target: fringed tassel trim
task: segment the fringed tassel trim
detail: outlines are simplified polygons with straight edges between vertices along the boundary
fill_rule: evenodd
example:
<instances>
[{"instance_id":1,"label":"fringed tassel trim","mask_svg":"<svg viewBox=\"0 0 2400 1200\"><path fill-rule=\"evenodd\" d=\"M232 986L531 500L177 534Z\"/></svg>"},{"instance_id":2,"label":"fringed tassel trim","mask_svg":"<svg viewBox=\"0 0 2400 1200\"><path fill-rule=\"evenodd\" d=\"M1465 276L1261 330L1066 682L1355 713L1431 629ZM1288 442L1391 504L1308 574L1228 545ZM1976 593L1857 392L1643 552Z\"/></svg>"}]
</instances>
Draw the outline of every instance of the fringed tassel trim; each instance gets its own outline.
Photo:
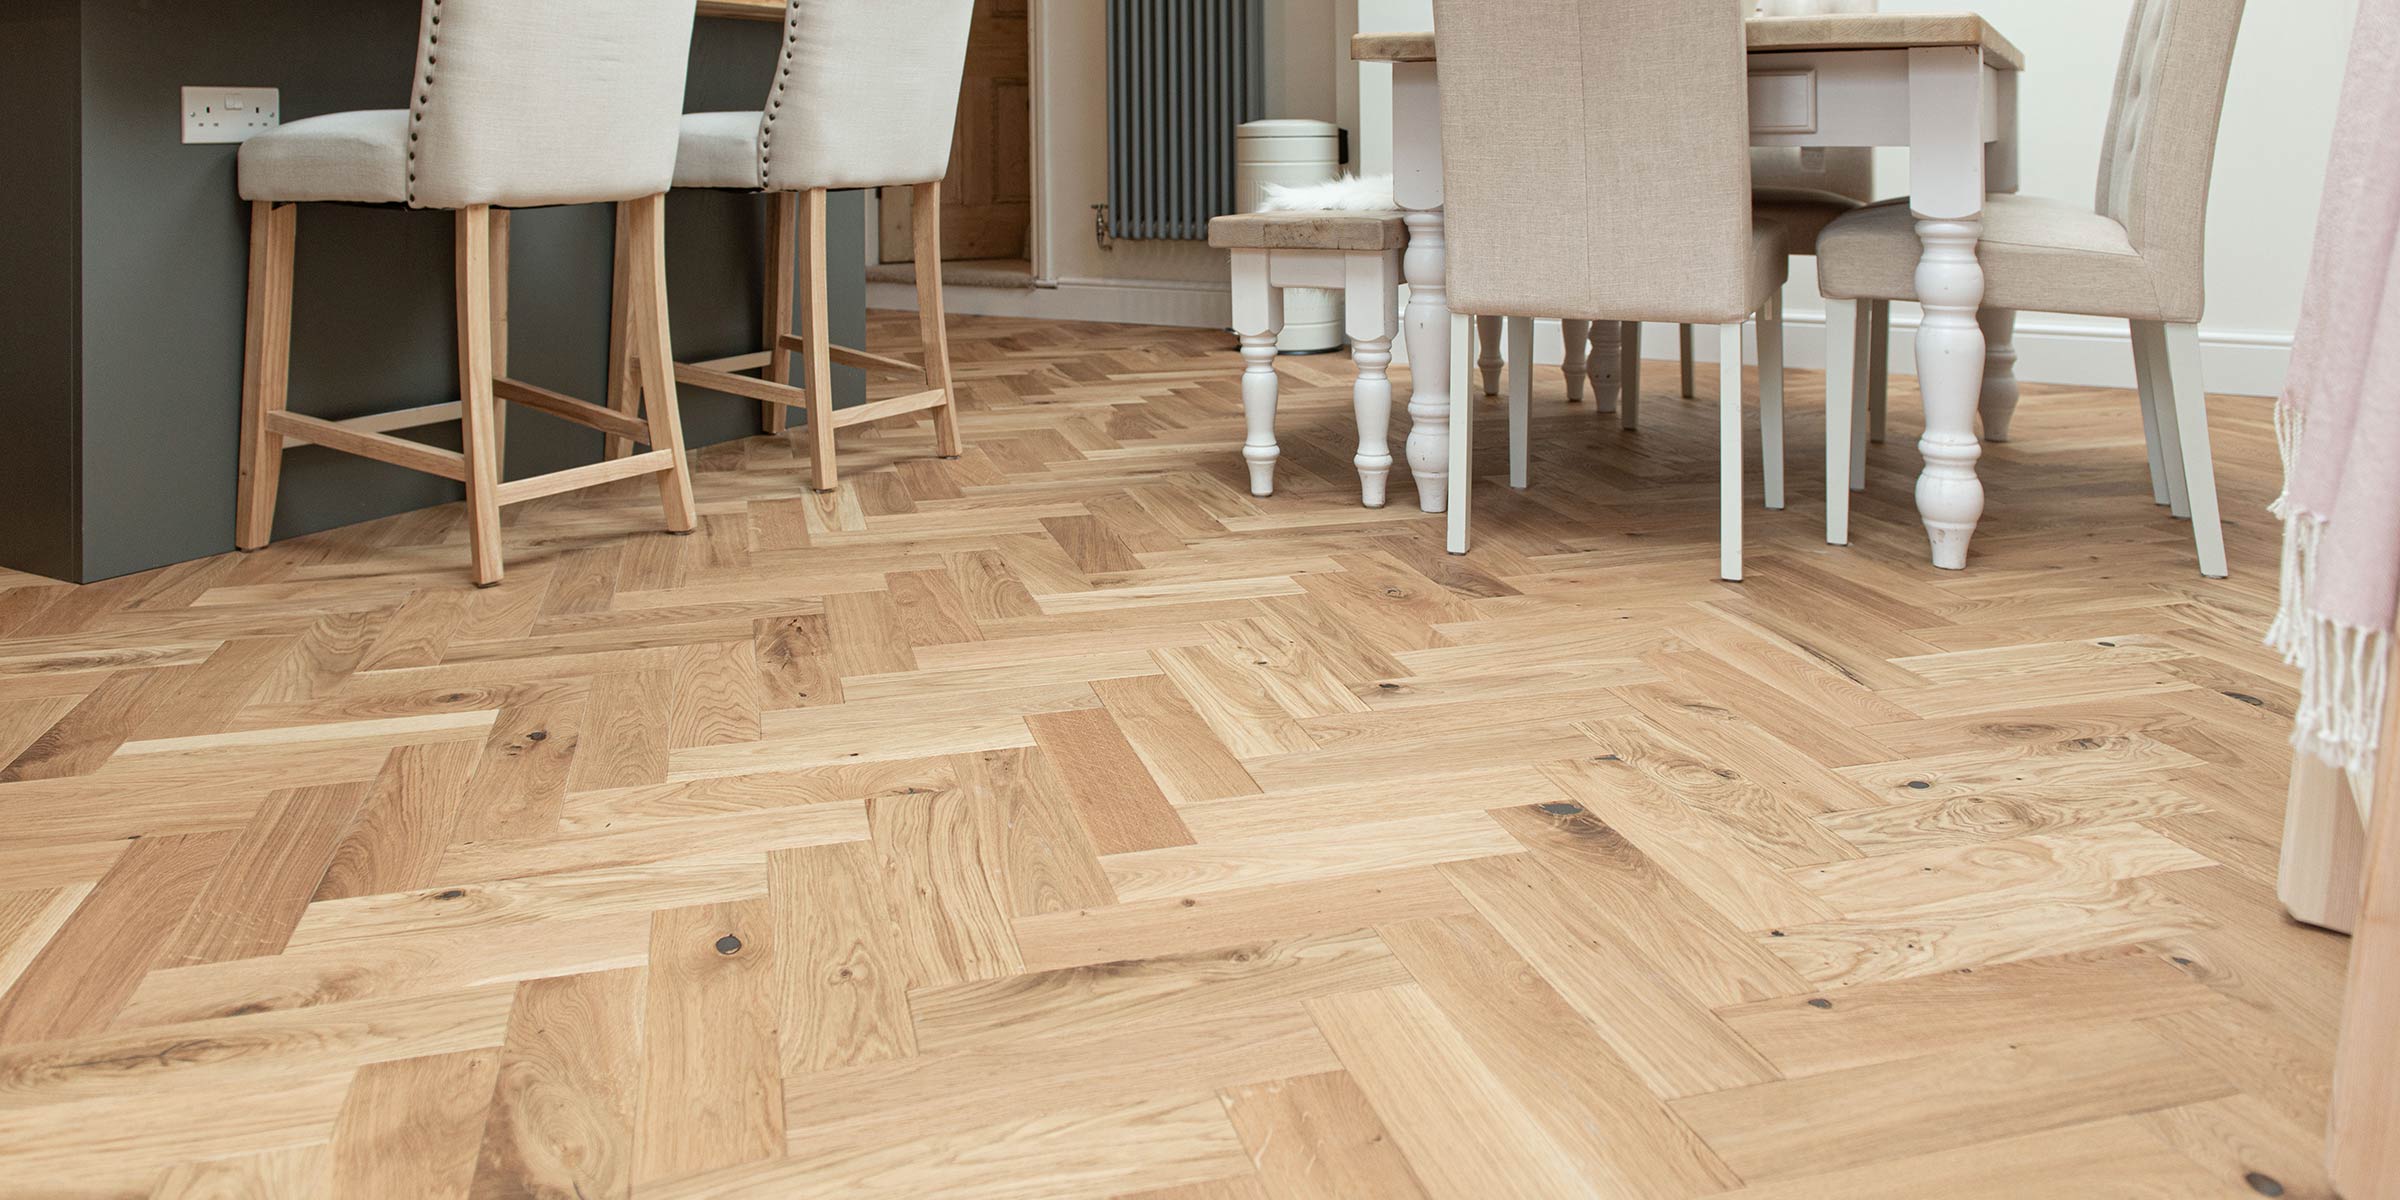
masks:
<instances>
[{"instance_id":1,"label":"fringed tassel trim","mask_svg":"<svg viewBox=\"0 0 2400 1200\"><path fill-rule=\"evenodd\" d=\"M2276 410L2276 434L2288 484L2271 509L2285 524L2278 613L2265 641L2301 672L2300 696L2292 741L2296 748L2348 772L2355 781L2371 777L2384 706L2390 687L2390 635L2382 630L2348 625L2316 614L2311 603L2318 551L2325 522L2291 503L2288 480L2305 421L2297 409L2279 403Z\"/></svg>"}]
</instances>

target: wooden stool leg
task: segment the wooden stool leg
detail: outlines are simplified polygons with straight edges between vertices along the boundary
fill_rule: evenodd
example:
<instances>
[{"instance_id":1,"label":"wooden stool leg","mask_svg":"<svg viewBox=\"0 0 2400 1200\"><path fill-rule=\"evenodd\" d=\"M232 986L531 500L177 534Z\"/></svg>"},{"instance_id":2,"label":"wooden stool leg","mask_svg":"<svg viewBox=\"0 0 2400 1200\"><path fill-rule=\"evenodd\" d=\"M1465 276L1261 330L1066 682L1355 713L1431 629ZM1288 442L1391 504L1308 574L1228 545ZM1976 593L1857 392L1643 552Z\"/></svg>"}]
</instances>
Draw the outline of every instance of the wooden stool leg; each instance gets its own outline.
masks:
<instances>
[{"instance_id":1,"label":"wooden stool leg","mask_svg":"<svg viewBox=\"0 0 2400 1200\"><path fill-rule=\"evenodd\" d=\"M491 212L491 333L492 378L509 377L509 314L511 213L495 207ZM495 399L493 409L494 478L496 482L507 479L506 448L508 408L507 402Z\"/></svg>"},{"instance_id":2,"label":"wooden stool leg","mask_svg":"<svg viewBox=\"0 0 2400 1200\"><path fill-rule=\"evenodd\" d=\"M2372 811L2367 822L2363 893L2350 955L2332 1082L2325 1159L2335 1192L2348 1200L2392 1200L2400 1191L2400 1072L2392 1068L2400 1052L2400 702L2386 701L2371 788Z\"/></svg>"},{"instance_id":3,"label":"wooden stool leg","mask_svg":"<svg viewBox=\"0 0 2400 1200\"><path fill-rule=\"evenodd\" d=\"M638 416L641 407L640 386L635 364L635 343L632 333L633 303L631 289L633 266L630 239L630 201L615 204L609 359L606 401L609 408L628 416ZM632 438L613 434L603 434L603 457L607 460L619 459L631 454Z\"/></svg>"},{"instance_id":4,"label":"wooden stool leg","mask_svg":"<svg viewBox=\"0 0 2400 1200\"><path fill-rule=\"evenodd\" d=\"M658 476L668 531L685 535L696 528L696 511L675 383L664 253L664 194L632 200L628 239L634 251L632 276L629 282L633 313L631 327L653 450L668 452L672 464Z\"/></svg>"},{"instance_id":5,"label":"wooden stool leg","mask_svg":"<svg viewBox=\"0 0 2400 1200\"><path fill-rule=\"evenodd\" d=\"M1694 366L1695 360L1693 327L1689 324L1679 324L1678 329L1679 363L1680 371L1680 397L1687 400L1695 398L1694 381Z\"/></svg>"},{"instance_id":6,"label":"wooden stool leg","mask_svg":"<svg viewBox=\"0 0 2400 1200\"><path fill-rule=\"evenodd\" d=\"M791 353L782 347L781 338L793 330L793 280L798 194L780 191L771 195L768 227L762 343L769 356L763 378L787 386L791 379ZM761 401L762 430L774 436L787 432L787 406L772 401Z\"/></svg>"},{"instance_id":7,"label":"wooden stool leg","mask_svg":"<svg viewBox=\"0 0 2400 1200\"><path fill-rule=\"evenodd\" d=\"M803 328L806 405L808 409L806 434L814 488L821 493L838 489L835 448L826 261L827 190L811 189L801 196L799 245L802 251L800 320Z\"/></svg>"},{"instance_id":8,"label":"wooden stool leg","mask_svg":"<svg viewBox=\"0 0 2400 1200\"><path fill-rule=\"evenodd\" d=\"M477 586L488 587L501 581L503 570L497 487L498 483L496 405L493 368L492 213L488 206L472 206L457 213L455 233L458 355L461 378L460 394L466 476L464 481L474 577Z\"/></svg>"},{"instance_id":9,"label":"wooden stool leg","mask_svg":"<svg viewBox=\"0 0 2400 1200\"><path fill-rule=\"evenodd\" d=\"M263 548L271 539L283 450L282 436L270 427L269 415L285 410L287 395L297 205L262 202L252 204L242 418L235 544L244 551Z\"/></svg>"},{"instance_id":10,"label":"wooden stool leg","mask_svg":"<svg viewBox=\"0 0 2400 1200\"><path fill-rule=\"evenodd\" d=\"M941 275L940 182L915 184L912 213L921 345L928 388L943 391L943 402L932 410L939 458L958 458L963 452L956 411L957 397L951 377Z\"/></svg>"}]
</instances>

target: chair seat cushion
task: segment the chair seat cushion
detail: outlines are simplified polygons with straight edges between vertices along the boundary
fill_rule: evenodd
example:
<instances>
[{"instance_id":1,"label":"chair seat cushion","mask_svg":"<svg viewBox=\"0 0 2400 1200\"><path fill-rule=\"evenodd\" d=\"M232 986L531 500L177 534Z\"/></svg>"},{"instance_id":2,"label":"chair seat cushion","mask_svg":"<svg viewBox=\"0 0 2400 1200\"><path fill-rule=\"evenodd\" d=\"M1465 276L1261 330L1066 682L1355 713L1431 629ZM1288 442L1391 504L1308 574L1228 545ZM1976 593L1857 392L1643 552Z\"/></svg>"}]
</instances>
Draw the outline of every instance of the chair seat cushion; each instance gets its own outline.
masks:
<instances>
[{"instance_id":1,"label":"chair seat cushion","mask_svg":"<svg viewBox=\"0 0 2400 1200\"><path fill-rule=\"evenodd\" d=\"M1321 250L1374 252L1405 248L1407 232L1399 212L1285 211L1226 215L1211 219L1208 229L1208 244L1219 249Z\"/></svg>"},{"instance_id":2,"label":"chair seat cushion","mask_svg":"<svg viewBox=\"0 0 2400 1200\"><path fill-rule=\"evenodd\" d=\"M244 141L238 152L238 189L244 200L280 202L336 201L366 203L406 203L408 199L408 111L398 109L340 112L298 119Z\"/></svg>"},{"instance_id":3,"label":"chair seat cushion","mask_svg":"<svg viewBox=\"0 0 2400 1200\"><path fill-rule=\"evenodd\" d=\"M732 188L754 190L763 187L759 149L762 114L756 111L694 113L683 115L673 185L679 188Z\"/></svg>"},{"instance_id":4,"label":"chair seat cushion","mask_svg":"<svg viewBox=\"0 0 2400 1200\"><path fill-rule=\"evenodd\" d=\"M1859 201L1833 192L1810 188L1762 186L1753 189L1753 213L1757 219L1770 221L1782 228L1786 238L1787 253L1795 255L1814 255L1817 239L1823 228L1837 218L1862 206Z\"/></svg>"},{"instance_id":5,"label":"chair seat cushion","mask_svg":"<svg viewBox=\"0 0 2400 1200\"><path fill-rule=\"evenodd\" d=\"M2068 202L2036 197L1997 194L1988 198L1978 256L1985 275L1985 305L1995 308L2070 313L2141 320L2196 321L2200 314L2165 311L2152 272L2119 222ZM1921 249L1911 212L1903 199L1869 206L1834 220L1818 237L1818 275L1821 293L1831 298L1915 300L1914 276Z\"/></svg>"}]
</instances>

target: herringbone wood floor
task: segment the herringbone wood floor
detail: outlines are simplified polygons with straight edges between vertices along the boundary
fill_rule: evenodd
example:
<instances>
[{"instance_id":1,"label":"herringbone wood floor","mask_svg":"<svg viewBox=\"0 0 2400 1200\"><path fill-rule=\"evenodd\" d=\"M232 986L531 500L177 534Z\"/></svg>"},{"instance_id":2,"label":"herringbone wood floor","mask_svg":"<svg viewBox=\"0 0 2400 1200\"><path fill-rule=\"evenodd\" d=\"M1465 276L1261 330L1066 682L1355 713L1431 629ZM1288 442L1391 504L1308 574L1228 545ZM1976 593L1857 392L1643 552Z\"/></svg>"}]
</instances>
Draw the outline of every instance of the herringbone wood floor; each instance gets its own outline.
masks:
<instances>
[{"instance_id":1,"label":"herringbone wood floor","mask_svg":"<svg viewBox=\"0 0 2400 1200\"><path fill-rule=\"evenodd\" d=\"M2271 898L2292 680L2258 643L2275 585L2267 405L2214 405L2235 578L2201 581L2185 528L2151 505L2130 395L2030 387L2015 441L1983 459L1993 503L1966 573L1932 571L1911 507L1914 397L1900 396L1848 549L1822 545L1816 378L1796 373L1792 510L1752 513L1748 583L1715 581L1712 410L1654 390L1639 434L1541 391L1535 487L1484 489L1475 554L1445 557L1436 517L1354 505L1345 360L1287 359L1281 495L1254 501L1242 487L1236 356L1214 332L957 319L972 453L935 462L924 426L847 434L840 494L814 498L788 446L762 437L702 454L700 536L665 537L644 484L510 508L508 583L472 591L455 505L81 589L0 577L0 1192L12 1195L1317 1197L2322 1195L2317 1155L2344 943L2285 923Z\"/></svg>"}]
</instances>

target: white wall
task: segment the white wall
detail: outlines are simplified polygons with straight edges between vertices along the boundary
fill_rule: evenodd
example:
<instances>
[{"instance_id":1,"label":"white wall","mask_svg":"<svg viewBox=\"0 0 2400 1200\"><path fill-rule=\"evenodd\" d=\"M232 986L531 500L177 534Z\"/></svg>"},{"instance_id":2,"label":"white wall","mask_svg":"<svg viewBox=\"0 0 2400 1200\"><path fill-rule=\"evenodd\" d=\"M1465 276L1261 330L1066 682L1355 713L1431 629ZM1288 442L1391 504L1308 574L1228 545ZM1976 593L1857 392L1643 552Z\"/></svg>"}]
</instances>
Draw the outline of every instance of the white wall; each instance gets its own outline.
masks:
<instances>
[{"instance_id":1,"label":"white wall","mask_svg":"<svg viewBox=\"0 0 2400 1200\"><path fill-rule=\"evenodd\" d=\"M2206 373L2213 391L2271 394L2279 390L2299 306L2332 121L2357 0L2252 0L2247 9L2230 81L2216 164L2208 231L2208 309L2203 325ZM2111 86L2130 0L1882 0L1883 11L1980 11L2025 52L2029 68L2020 90L2022 191L2090 202ZM2020 378L2118 387L2131 384L2131 366L2122 324L2046 314L2024 314L2019 323ZM1389 170L1389 69L1362 64L1359 122L1369 170ZM1357 0L1361 30L1430 28L1430 0ZM1788 293L1790 320L1803 326L1822 321L1811 261L1799 260ZM1906 192L1906 150L1880 154L1878 178L1887 196ZM1791 340L1794 366L1821 364L1821 337L1803 328ZM1672 330L1650 329L1645 344L1650 357L1672 357ZM1907 338L1897 338L1895 370L1911 371ZM1557 359L1556 333L1544 339L1550 361ZM1914 312L1901 311L1895 320L1913 322Z\"/></svg>"}]
</instances>

